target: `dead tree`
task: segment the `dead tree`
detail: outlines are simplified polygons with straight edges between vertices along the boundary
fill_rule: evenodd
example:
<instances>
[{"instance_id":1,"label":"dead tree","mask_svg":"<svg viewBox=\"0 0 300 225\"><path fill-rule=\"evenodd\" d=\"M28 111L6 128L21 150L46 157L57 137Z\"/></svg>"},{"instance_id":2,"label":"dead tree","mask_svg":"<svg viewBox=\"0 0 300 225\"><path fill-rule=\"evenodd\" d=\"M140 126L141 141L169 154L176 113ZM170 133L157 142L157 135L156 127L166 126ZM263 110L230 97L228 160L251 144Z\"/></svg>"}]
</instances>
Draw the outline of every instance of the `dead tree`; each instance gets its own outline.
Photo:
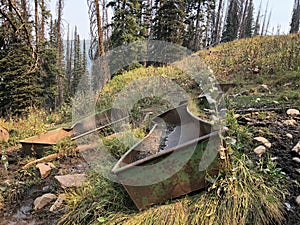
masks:
<instances>
[{"instance_id":1,"label":"dead tree","mask_svg":"<svg viewBox=\"0 0 300 225\"><path fill-rule=\"evenodd\" d=\"M100 11L100 7L99 0L87 0L88 5L89 9L90 31L91 39L91 43L89 51L89 56L93 61L93 70L98 70L93 72L92 73L93 79L94 91L98 91L102 88L105 83L109 82L110 78L108 69L108 65L106 61L103 57L105 53L104 46L103 33L101 16ZM100 78L99 76L100 73Z\"/></svg>"}]
</instances>

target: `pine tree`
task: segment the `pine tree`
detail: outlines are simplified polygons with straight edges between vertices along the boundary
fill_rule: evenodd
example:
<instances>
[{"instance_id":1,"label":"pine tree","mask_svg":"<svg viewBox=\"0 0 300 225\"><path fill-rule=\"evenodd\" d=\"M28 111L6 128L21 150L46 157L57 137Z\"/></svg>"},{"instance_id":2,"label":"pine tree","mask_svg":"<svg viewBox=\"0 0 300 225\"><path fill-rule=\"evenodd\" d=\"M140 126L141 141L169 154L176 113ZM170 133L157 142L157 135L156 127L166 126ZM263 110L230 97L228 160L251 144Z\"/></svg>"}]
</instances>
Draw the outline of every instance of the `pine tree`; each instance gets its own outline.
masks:
<instances>
[{"instance_id":1,"label":"pine tree","mask_svg":"<svg viewBox=\"0 0 300 225\"><path fill-rule=\"evenodd\" d=\"M295 0L294 4L292 17L290 27L291 27L290 29L290 33L295 33L299 32L300 22L300 0Z\"/></svg>"},{"instance_id":2,"label":"pine tree","mask_svg":"<svg viewBox=\"0 0 300 225\"><path fill-rule=\"evenodd\" d=\"M157 10L156 15L154 19L153 33L155 40L162 40L178 44L180 45L183 44L184 24L185 15L184 6L184 0L156 0Z\"/></svg>"},{"instance_id":3,"label":"pine tree","mask_svg":"<svg viewBox=\"0 0 300 225\"><path fill-rule=\"evenodd\" d=\"M36 68L36 64L35 51L32 45L32 27L29 22L29 18L26 3L6 0L1 2L0 15L0 78L0 101L1 115L7 116L24 112L28 107L41 105L42 101L41 79Z\"/></svg>"},{"instance_id":4,"label":"pine tree","mask_svg":"<svg viewBox=\"0 0 300 225\"><path fill-rule=\"evenodd\" d=\"M111 2L107 5L113 8L114 14L112 18L112 21L110 25L112 30L111 39L110 41L112 45L112 47L116 47L136 41L142 38L141 33L141 29L139 21L140 16L139 14L140 10L136 10L141 8L141 2L137 0L116 0Z\"/></svg>"},{"instance_id":5,"label":"pine tree","mask_svg":"<svg viewBox=\"0 0 300 225\"><path fill-rule=\"evenodd\" d=\"M226 19L225 29L222 35L222 42L227 42L235 40L238 36L240 20L239 14L240 10L239 6L240 4L239 0L230 0L229 6Z\"/></svg>"}]
</instances>

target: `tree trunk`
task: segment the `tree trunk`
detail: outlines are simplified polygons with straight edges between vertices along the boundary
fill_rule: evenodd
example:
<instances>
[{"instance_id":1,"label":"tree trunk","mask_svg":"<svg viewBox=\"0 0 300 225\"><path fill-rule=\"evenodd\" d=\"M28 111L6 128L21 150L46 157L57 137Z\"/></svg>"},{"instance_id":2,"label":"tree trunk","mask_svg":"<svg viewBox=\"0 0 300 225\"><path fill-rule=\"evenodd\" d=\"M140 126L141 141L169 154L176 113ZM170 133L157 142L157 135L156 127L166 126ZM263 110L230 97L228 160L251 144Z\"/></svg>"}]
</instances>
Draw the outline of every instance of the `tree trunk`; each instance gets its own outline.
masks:
<instances>
[{"instance_id":1,"label":"tree trunk","mask_svg":"<svg viewBox=\"0 0 300 225\"><path fill-rule=\"evenodd\" d=\"M45 37L45 0L41 0L41 6L42 10L41 17L41 32L40 37L41 41L44 41Z\"/></svg>"},{"instance_id":2,"label":"tree trunk","mask_svg":"<svg viewBox=\"0 0 300 225\"><path fill-rule=\"evenodd\" d=\"M35 28L36 48L38 52L39 36L39 13L38 4L38 0L36 0L34 1L35 7Z\"/></svg>"},{"instance_id":3,"label":"tree trunk","mask_svg":"<svg viewBox=\"0 0 300 225\"><path fill-rule=\"evenodd\" d=\"M218 42L220 37L220 28L221 14L223 2L223 0L219 0L217 15L215 27L214 36L213 42Z\"/></svg>"},{"instance_id":4,"label":"tree trunk","mask_svg":"<svg viewBox=\"0 0 300 225\"><path fill-rule=\"evenodd\" d=\"M100 9L99 0L95 0L96 15L97 19L98 36L98 53L100 57L104 55L105 51L104 53L104 47L103 34L101 22L101 18Z\"/></svg>"},{"instance_id":5,"label":"tree trunk","mask_svg":"<svg viewBox=\"0 0 300 225\"><path fill-rule=\"evenodd\" d=\"M57 28L57 43L58 47L57 56L57 68L60 69L62 68L63 47L62 42L62 35L61 30L62 16L63 4L63 0L58 0L58 9ZM63 81L62 74L58 74L57 77L57 89L58 95L56 103L56 106L60 106L63 102Z\"/></svg>"}]
</instances>

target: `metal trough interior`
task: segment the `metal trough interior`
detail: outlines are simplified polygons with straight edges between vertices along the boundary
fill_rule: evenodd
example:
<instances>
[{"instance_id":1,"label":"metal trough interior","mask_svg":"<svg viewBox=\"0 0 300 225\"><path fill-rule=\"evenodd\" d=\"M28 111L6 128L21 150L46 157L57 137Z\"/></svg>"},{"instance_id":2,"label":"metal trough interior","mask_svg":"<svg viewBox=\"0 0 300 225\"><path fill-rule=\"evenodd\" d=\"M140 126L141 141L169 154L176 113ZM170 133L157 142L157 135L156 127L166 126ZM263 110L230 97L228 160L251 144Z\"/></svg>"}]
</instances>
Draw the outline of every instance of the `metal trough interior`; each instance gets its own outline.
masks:
<instances>
[{"instance_id":1,"label":"metal trough interior","mask_svg":"<svg viewBox=\"0 0 300 225\"><path fill-rule=\"evenodd\" d=\"M53 130L47 132L42 134L25 139L20 141L22 145L23 150L25 154L29 155L33 154L38 156L38 158L42 156L45 149L54 145L64 138L69 137L73 140L83 136L105 128L109 126L114 123L124 120L125 118L122 111L118 109L109 109L85 118L75 123L72 127L68 128L60 128Z\"/></svg>"},{"instance_id":2,"label":"metal trough interior","mask_svg":"<svg viewBox=\"0 0 300 225\"><path fill-rule=\"evenodd\" d=\"M187 108L187 103L178 107L168 111L158 116L153 119L153 127L147 136L129 150L118 162L112 170L112 171L123 185L139 210L145 209L151 205L164 202L203 188L208 184L205 178L208 175L212 176L217 174L219 169L218 164L218 149L220 145L220 140L217 131L211 132L212 125L192 115Z\"/></svg>"}]
</instances>

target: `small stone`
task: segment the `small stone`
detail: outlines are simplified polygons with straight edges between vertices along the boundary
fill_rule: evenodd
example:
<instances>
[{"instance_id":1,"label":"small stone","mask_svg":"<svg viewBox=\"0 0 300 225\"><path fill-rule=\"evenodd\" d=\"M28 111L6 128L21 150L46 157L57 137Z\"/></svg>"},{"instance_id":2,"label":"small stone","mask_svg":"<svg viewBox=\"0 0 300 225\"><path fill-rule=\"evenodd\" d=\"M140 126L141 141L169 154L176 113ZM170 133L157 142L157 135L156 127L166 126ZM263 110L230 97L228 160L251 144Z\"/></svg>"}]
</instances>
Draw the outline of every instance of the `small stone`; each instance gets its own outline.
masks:
<instances>
[{"instance_id":1,"label":"small stone","mask_svg":"<svg viewBox=\"0 0 300 225\"><path fill-rule=\"evenodd\" d=\"M296 172L300 174L300 169L296 169Z\"/></svg>"},{"instance_id":2,"label":"small stone","mask_svg":"<svg viewBox=\"0 0 300 225\"><path fill-rule=\"evenodd\" d=\"M291 120L287 120L283 121L284 125L291 126L296 126L297 124L297 122L293 119L289 119Z\"/></svg>"},{"instance_id":3,"label":"small stone","mask_svg":"<svg viewBox=\"0 0 300 225\"><path fill-rule=\"evenodd\" d=\"M5 142L9 141L10 135L9 137L9 132L3 127L0 126L0 142L4 141Z\"/></svg>"},{"instance_id":4,"label":"small stone","mask_svg":"<svg viewBox=\"0 0 300 225\"><path fill-rule=\"evenodd\" d=\"M272 156L271 161L275 161L279 159L278 157L273 157Z\"/></svg>"},{"instance_id":5,"label":"small stone","mask_svg":"<svg viewBox=\"0 0 300 225\"><path fill-rule=\"evenodd\" d=\"M296 116L300 114L299 110L295 109L289 109L288 111L287 109L287 114L291 116Z\"/></svg>"},{"instance_id":6,"label":"small stone","mask_svg":"<svg viewBox=\"0 0 300 225\"><path fill-rule=\"evenodd\" d=\"M262 146L259 146L254 149L254 153L260 157L266 152L266 147L261 145Z\"/></svg>"},{"instance_id":7,"label":"small stone","mask_svg":"<svg viewBox=\"0 0 300 225\"><path fill-rule=\"evenodd\" d=\"M56 195L51 193L46 193L48 194L45 194L39 197L34 200L34 209L35 211L39 210L43 208L47 205L52 201L57 198Z\"/></svg>"},{"instance_id":8,"label":"small stone","mask_svg":"<svg viewBox=\"0 0 300 225\"><path fill-rule=\"evenodd\" d=\"M273 101L274 104L279 104L279 102L277 101Z\"/></svg>"},{"instance_id":9,"label":"small stone","mask_svg":"<svg viewBox=\"0 0 300 225\"><path fill-rule=\"evenodd\" d=\"M299 206L300 204L300 196L296 197L296 202Z\"/></svg>"},{"instance_id":10,"label":"small stone","mask_svg":"<svg viewBox=\"0 0 300 225\"><path fill-rule=\"evenodd\" d=\"M42 180L43 179L44 179L49 176L50 173L53 168L55 168L55 166L51 163L40 163L36 165L36 168L38 168L40 172Z\"/></svg>"},{"instance_id":11,"label":"small stone","mask_svg":"<svg viewBox=\"0 0 300 225\"><path fill-rule=\"evenodd\" d=\"M295 156L292 160L298 163L300 163L300 158L296 157Z\"/></svg>"},{"instance_id":12,"label":"small stone","mask_svg":"<svg viewBox=\"0 0 300 225\"><path fill-rule=\"evenodd\" d=\"M294 148L291 150L294 151L299 154L300 154L300 140L295 147L294 145Z\"/></svg>"},{"instance_id":13,"label":"small stone","mask_svg":"<svg viewBox=\"0 0 300 225\"><path fill-rule=\"evenodd\" d=\"M268 86L264 84L263 84L259 86L261 87L261 89L268 91L270 91Z\"/></svg>"},{"instance_id":14,"label":"small stone","mask_svg":"<svg viewBox=\"0 0 300 225\"><path fill-rule=\"evenodd\" d=\"M256 137L253 139L264 144L267 148L271 148L272 145L266 138L262 137Z\"/></svg>"},{"instance_id":15,"label":"small stone","mask_svg":"<svg viewBox=\"0 0 300 225\"><path fill-rule=\"evenodd\" d=\"M60 208L63 202L66 198L66 194L60 194L53 205L51 207L49 211L51 212L55 211Z\"/></svg>"},{"instance_id":16,"label":"small stone","mask_svg":"<svg viewBox=\"0 0 300 225\"><path fill-rule=\"evenodd\" d=\"M286 136L291 139L293 139L293 135L289 133L287 133Z\"/></svg>"},{"instance_id":17,"label":"small stone","mask_svg":"<svg viewBox=\"0 0 300 225\"><path fill-rule=\"evenodd\" d=\"M55 179L60 183L63 188L75 187L79 187L86 179L86 175L84 174L68 174L70 175L55 176Z\"/></svg>"}]
</instances>

